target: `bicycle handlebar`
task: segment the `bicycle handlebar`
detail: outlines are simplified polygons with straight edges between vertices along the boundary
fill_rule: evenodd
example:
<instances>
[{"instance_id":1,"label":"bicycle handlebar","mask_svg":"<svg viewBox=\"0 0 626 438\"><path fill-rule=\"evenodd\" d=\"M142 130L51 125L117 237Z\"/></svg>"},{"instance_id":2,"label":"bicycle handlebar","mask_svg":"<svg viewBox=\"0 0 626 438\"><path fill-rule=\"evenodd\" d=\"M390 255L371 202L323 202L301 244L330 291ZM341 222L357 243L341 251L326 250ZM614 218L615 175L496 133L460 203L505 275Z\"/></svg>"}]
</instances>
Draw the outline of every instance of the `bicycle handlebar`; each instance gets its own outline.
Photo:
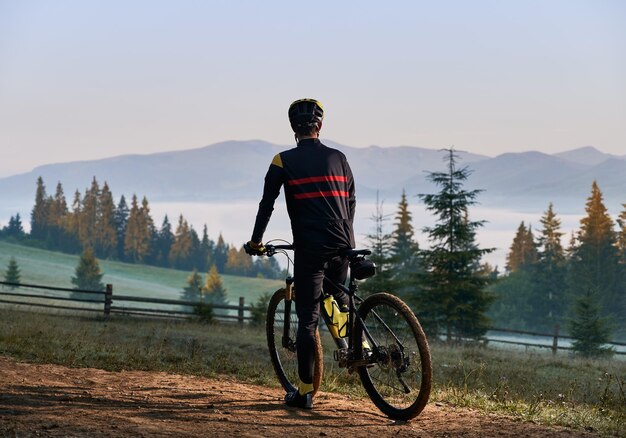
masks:
<instances>
[{"instance_id":1,"label":"bicycle handlebar","mask_svg":"<svg viewBox=\"0 0 626 438\"><path fill-rule=\"evenodd\" d=\"M278 245L266 244L264 246L266 250L264 254L265 255L269 257L271 257L276 254L278 250L293 250L295 246L291 245Z\"/></svg>"},{"instance_id":2,"label":"bicycle handlebar","mask_svg":"<svg viewBox=\"0 0 626 438\"><path fill-rule=\"evenodd\" d=\"M355 257L362 256L367 256L372 254L371 250L365 249L359 249L361 250L353 249L346 249L344 250L340 250L339 253L340 255L345 256L351 259ZM294 245L273 245L268 243L264 246L266 250L264 254L270 257L276 254L280 250L294 250Z\"/></svg>"}]
</instances>

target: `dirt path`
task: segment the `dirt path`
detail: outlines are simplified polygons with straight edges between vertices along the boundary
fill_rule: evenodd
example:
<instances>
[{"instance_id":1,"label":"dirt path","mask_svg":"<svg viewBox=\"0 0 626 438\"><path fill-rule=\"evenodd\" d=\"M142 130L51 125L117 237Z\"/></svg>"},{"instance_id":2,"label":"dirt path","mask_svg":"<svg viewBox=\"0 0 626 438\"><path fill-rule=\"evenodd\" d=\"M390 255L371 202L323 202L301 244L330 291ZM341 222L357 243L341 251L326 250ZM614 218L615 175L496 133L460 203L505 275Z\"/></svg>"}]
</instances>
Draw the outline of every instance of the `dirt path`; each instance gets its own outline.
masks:
<instances>
[{"instance_id":1,"label":"dirt path","mask_svg":"<svg viewBox=\"0 0 626 438\"><path fill-rule=\"evenodd\" d=\"M565 429L552 428L516 421L505 417L484 415L470 410L430 404L417 419L409 423L398 424L381 415L369 401L354 401L344 396L322 392L316 399L314 410L307 411L285 408L281 403L283 394L280 390L241 383L229 378L217 380L155 372L130 371L110 372L97 369L76 369L53 365L36 365L17 362L0 356L0 436L17 437L37 436L50 437L175 436L320 437L400 436L404 437L457 436L471 437L486 436L590 436Z\"/></svg>"}]
</instances>

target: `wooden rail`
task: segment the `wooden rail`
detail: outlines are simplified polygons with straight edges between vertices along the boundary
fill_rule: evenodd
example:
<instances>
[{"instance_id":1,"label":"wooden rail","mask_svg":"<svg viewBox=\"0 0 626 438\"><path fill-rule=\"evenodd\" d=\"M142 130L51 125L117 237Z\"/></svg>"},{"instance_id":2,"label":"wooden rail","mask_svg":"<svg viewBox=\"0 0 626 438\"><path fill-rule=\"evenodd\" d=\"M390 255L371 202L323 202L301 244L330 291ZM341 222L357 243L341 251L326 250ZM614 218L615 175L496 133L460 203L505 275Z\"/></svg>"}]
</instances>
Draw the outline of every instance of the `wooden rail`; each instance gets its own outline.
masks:
<instances>
[{"instance_id":1,"label":"wooden rail","mask_svg":"<svg viewBox=\"0 0 626 438\"><path fill-rule=\"evenodd\" d=\"M69 310L103 313L106 318L111 314L118 314L176 319L189 319L195 315L191 309L200 302L121 295L113 295L113 285L107 284L104 291L78 290L74 289L26 284L10 283L0 281L0 296L8 297L12 299L0 299L0 303ZM488 331L514 335L518 335L547 338L551 343L537 343L520 340L499 339L489 335L484 338L487 342L521 346L528 348L550 348L555 355L559 350L573 350L570 346L559 345L559 339L573 340L571 336L560 334L560 327L556 325L553 333L544 333L493 327ZM220 314L214 314L214 318L222 320L236 320L240 325L253 318L249 315L253 307L245 306L245 299L241 296L237 305L212 305L214 310L236 311L236 315ZM176 306L173 308L126 307L120 304L127 302L153 304L168 306ZM62 296L39 294L24 289L46 290L56 292L70 293L74 296ZM93 305L89 307L81 307L53 304L49 301L73 302ZM612 342L608 346L626 346L626 343ZM19 300L21 298L28 298L38 300L45 300L49 302ZM626 355L626 351L615 351L614 354ZM90 296L97 295L90 300L82 295Z\"/></svg>"},{"instance_id":2,"label":"wooden rail","mask_svg":"<svg viewBox=\"0 0 626 438\"><path fill-rule=\"evenodd\" d=\"M48 308L64 310L73 310L91 312L101 312L106 318L111 314L119 314L177 318L181 319L194 317L194 312L188 309L200 304L198 302L156 298L120 295L113 295L113 285L107 284L104 291L83 290L18 283L0 282L0 297L11 297L11 299L0 299L0 303ZM249 314L252 308L245 305L244 297L239 297L239 305L226 305L212 304L212 308L218 311L213 318L227 320L236 320L241 324L253 318ZM180 306L180 309L169 309L145 307L126 307L112 304L116 302L128 302L175 306ZM56 292L63 292L72 294L64 296L50 295L42 293L37 294L27 289L46 290ZM72 306L52 304L48 301L60 301L90 304L93 306ZM235 311L237 315L221 314L219 310L230 311ZM100 295L92 299L82 297L83 294L92 295ZM34 300L25 301L24 298L30 298ZM39 301L44 300L48 302Z\"/></svg>"}]
</instances>

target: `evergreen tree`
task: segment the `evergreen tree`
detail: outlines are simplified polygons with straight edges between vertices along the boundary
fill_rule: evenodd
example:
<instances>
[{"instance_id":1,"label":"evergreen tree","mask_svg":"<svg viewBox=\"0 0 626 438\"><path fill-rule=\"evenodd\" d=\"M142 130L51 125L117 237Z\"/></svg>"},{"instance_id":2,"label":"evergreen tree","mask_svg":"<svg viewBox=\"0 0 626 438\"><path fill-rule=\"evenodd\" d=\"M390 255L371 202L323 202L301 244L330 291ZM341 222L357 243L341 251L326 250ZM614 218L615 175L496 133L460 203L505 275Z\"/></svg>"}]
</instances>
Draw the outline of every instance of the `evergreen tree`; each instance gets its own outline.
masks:
<instances>
[{"instance_id":1,"label":"evergreen tree","mask_svg":"<svg viewBox=\"0 0 626 438\"><path fill-rule=\"evenodd\" d=\"M626 244L626 204L622 204L624 210L621 212L617 221L619 227L617 248L618 248L620 278L619 282L622 286L621 294L623 295L620 303L618 303L618 309L621 309L622 314L626 313ZM626 323L622 322L622 329L626 328Z\"/></svg>"},{"instance_id":2,"label":"evergreen tree","mask_svg":"<svg viewBox=\"0 0 626 438\"><path fill-rule=\"evenodd\" d=\"M618 234L617 245L620 263L623 270L626 265L626 204L621 204L624 209L620 214L617 220L618 226L619 227Z\"/></svg>"},{"instance_id":3,"label":"evergreen tree","mask_svg":"<svg viewBox=\"0 0 626 438\"><path fill-rule=\"evenodd\" d=\"M110 258L116 255L118 242L117 242L116 209L112 194L107 183L105 182L101 191L99 201L99 210L97 226L97 233L98 253L103 257Z\"/></svg>"},{"instance_id":4,"label":"evergreen tree","mask_svg":"<svg viewBox=\"0 0 626 438\"><path fill-rule=\"evenodd\" d=\"M203 283L201 276L195 268L189 277L181 295L181 299L184 301L193 302L198 302L201 300Z\"/></svg>"},{"instance_id":5,"label":"evergreen tree","mask_svg":"<svg viewBox=\"0 0 626 438\"><path fill-rule=\"evenodd\" d=\"M230 247L228 254L227 261L225 265L225 273L233 275L245 276L249 276L251 272L252 268L252 261L251 257L246 254L243 246L238 250L234 247Z\"/></svg>"},{"instance_id":6,"label":"evergreen tree","mask_svg":"<svg viewBox=\"0 0 626 438\"><path fill-rule=\"evenodd\" d=\"M157 245L158 249L157 264L160 266L168 266L169 260L169 256L171 247L174 240L174 236L172 232L171 225L167 215L165 215L161 228L158 234L158 241Z\"/></svg>"},{"instance_id":7,"label":"evergreen tree","mask_svg":"<svg viewBox=\"0 0 626 438\"><path fill-rule=\"evenodd\" d=\"M64 223L68 213L68 208L61 182L58 182L54 197L49 200L49 212L47 238L51 249L64 249L66 237Z\"/></svg>"},{"instance_id":8,"label":"evergreen tree","mask_svg":"<svg viewBox=\"0 0 626 438\"><path fill-rule=\"evenodd\" d=\"M206 259L202 256L201 251L201 243L198 235L193 226L190 226L191 248L190 260L189 261L190 267L198 268L202 266L206 263Z\"/></svg>"},{"instance_id":9,"label":"evergreen tree","mask_svg":"<svg viewBox=\"0 0 626 438\"><path fill-rule=\"evenodd\" d=\"M94 251L97 247L97 228L99 209L100 187L95 177L94 176L90 188L85 190L85 194L82 201L81 212L79 218L79 237L82 248L92 248Z\"/></svg>"},{"instance_id":10,"label":"evergreen tree","mask_svg":"<svg viewBox=\"0 0 626 438\"><path fill-rule=\"evenodd\" d=\"M80 230L80 219L82 207L82 201L80 193L77 189L74 194L72 205L72 212L68 212L65 216L62 222L64 233L63 249L68 252L75 253L79 253L81 249L79 234Z\"/></svg>"},{"instance_id":11,"label":"evergreen tree","mask_svg":"<svg viewBox=\"0 0 626 438\"><path fill-rule=\"evenodd\" d=\"M520 330L538 330L533 325L534 321L533 314L534 310L532 300L536 286L534 273L530 270L523 269L508 274L498 279L489 287L489 291L493 294L495 298L494 302L490 308L488 314L493 321L494 326Z\"/></svg>"},{"instance_id":12,"label":"evergreen tree","mask_svg":"<svg viewBox=\"0 0 626 438\"><path fill-rule=\"evenodd\" d=\"M169 254L169 262L172 267L179 269L183 269L188 266L191 255L192 245L192 240L188 223L180 214L178 225L175 233L173 242Z\"/></svg>"},{"instance_id":13,"label":"evergreen tree","mask_svg":"<svg viewBox=\"0 0 626 438\"><path fill-rule=\"evenodd\" d=\"M567 307L567 302L565 294L566 287L565 274L565 253L561 243L561 239L564 233L560 231L561 222L557 217L553 209L554 204L550 203L547 210L542 217L540 221L542 225L541 234L538 240L539 248L536 276L537 287L533 289L539 293L534 299L534 313L537 317L537 327L552 330L555 324L561 324Z\"/></svg>"},{"instance_id":14,"label":"evergreen tree","mask_svg":"<svg viewBox=\"0 0 626 438\"><path fill-rule=\"evenodd\" d=\"M143 205L139 207L136 195L133 195L127 226L125 237L125 255L126 259L135 263L142 263L149 252L149 248L151 237L148 226L149 224L147 220Z\"/></svg>"},{"instance_id":15,"label":"evergreen tree","mask_svg":"<svg viewBox=\"0 0 626 438\"><path fill-rule=\"evenodd\" d=\"M88 247L83 251L78 264L75 270L75 275L71 279L72 284L76 285L75 289L79 290L98 291L105 291L105 285L101 282L103 275L101 271L97 260L92 249ZM89 295L86 299L98 300L95 295Z\"/></svg>"},{"instance_id":16,"label":"evergreen tree","mask_svg":"<svg viewBox=\"0 0 626 438\"><path fill-rule=\"evenodd\" d=\"M36 240L45 240L48 223L49 203L47 198L45 185L41 176L37 180L37 187L35 197L35 203L31 213L31 228L30 237Z\"/></svg>"},{"instance_id":17,"label":"evergreen tree","mask_svg":"<svg viewBox=\"0 0 626 438\"><path fill-rule=\"evenodd\" d=\"M415 293L415 288L418 283L416 276L420 275L419 253L419 247L417 243L414 239L414 233L411 214L408 208L408 204L405 191L403 190L401 198L395 218L394 229L391 236L391 273L394 283L394 287L400 294Z\"/></svg>"},{"instance_id":18,"label":"evergreen tree","mask_svg":"<svg viewBox=\"0 0 626 438\"><path fill-rule=\"evenodd\" d=\"M142 199L142 204L140 210L140 233L144 247L144 254L142 260L143 261L155 264L156 252L152 247L152 245L156 244L157 238L157 231L150 213L149 203L145 195Z\"/></svg>"},{"instance_id":19,"label":"evergreen tree","mask_svg":"<svg viewBox=\"0 0 626 438\"><path fill-rule=\"evenodd\" d=\"M227 303L226 296L226 290L223 285L222 280L215 265L212 265L209 271L202 289L202 301L208 303L222 305Z\"/></svg>"},{"instance_id":20,"label":"evergreen tree","mask_svg":"<svg viewBox=\"0 0 626 438\"><path fill-rule=\"evenodd\" d=\"M506 268L508 272L514 272L519 269L527 268L535 264L538 259L537 247L534 238L531 227L526 228L524 222L522 221L515 236L508 255Z\"/></svg>"},{"instance_id":21,"label":"evergreen tree","mask_svg":"<svg viewBox=\"0 0 626 438\"><path fill-rule=\"evenodd\" d=\"M278 262L276 258L264 257L260 257L255 260L253 265L251 269L251 275L261 278L275 279L284 278L289 274L285 271L282 271Z\"/></svg>"},{"instance_id":22,"label":"evergreen tree","mask_svg":"<svg viewBox=\"0 0 626 438\"><path fill-rule=\"evenodd\" d=\"M14 257L11 257L4 277L4 281L8 283L19 284L21 281L21 273L16 260ZM13 290L18 286L5 286L11 290Z\"/></svg>"},{"instance_id":23,"label":"evergreen tree","mask_svg":"<svg viewBox=\"0 0 626 438\"><path fill-rule=\"evenodd\" d=\"M199 265L199 269L208 270L208 267L213 264L212 258L212 254L214 250L214 242L209 239L207 225L205 224L203 228L203 232L202 239L200 245L200 259L202 260L202 264Z\"/></svg>"},{"instance_id":24,"label":"evergreen tree","mask_svg":"<svg viewBox=\"0 0 626 438\"><path fill-rule=\"evenodd\" d=\"M453 149L449 149L447 157L448 168L446 172L431 172L427 178L441 188L438 193L420 195L426 206L437 218L436 226L425 228L430 242L430 249L422 251L425 269L422 294L415 304L421 319L430 330L437 331L444 330L449 342L453 336L479 338L485 333L489 325L489 319L484 315L494 298L484 289L490 280L479 273L481 257L494 249L480 249L475 242L475 232L485 221L469 221L468 216L468 208L476 203L476 198L480 190L467 191L462 188L470 173L467 167L457 168L457 157Z\"/></svg>"},{"instance_id":25,"label":"evergreen tree","mask_svg":"<svg viewBox=\"0 0 626 438\"><path fill-rule=\"evenodd\" d=\"M596 292L591 289L589 289L576 299L574 307L574 316L569 322L569 327L571 335L575 340L573 343L573 350L586 357L594 356L598 356L609 353L611 350L603 346L610 341L611 332L608 320L600 316L599 298Z\"/></svg>"},{"instance_id":26,"label":"evergreen tree","mask_svg":"<svg viewBox=\"0 0 626 438\"><path fill-rule=\"evenodd\" d=\"M589 291L594 291L593 296L599 300L601 316L613 315L623 320L622 297L625 292L620 273L616 235L613 229L613 222L604 205L601 192L595 180L592 185L592 192L586 203L586 216L581 219L581 229L578 236L578 244L573 254L569 276L570 290L574 299L584 296Z\"/></svg>"},{"instance_id":27,"label":"evergreen tree","mask_svg":"<svg viewBox=\"0 0 626 438\"><path fill-rule=\"evenodd\" d=\"M117 255L118 259L123 260L125 259L125 237L129 214L129 209L125 199L124 195L122 195L115 211L115 223L117 239Z\"/></svg>"},{"instance_id":28,"label":"evergreen tree","mask_svg":"<svg viewBox=\"0 0 626 438\"><path fill-rule=\"evenodd\" d=\"M7 226L3 228L3 234L2 232L3 237L9 238L13 238L19 240L25 237L25 232L24 232L20 214L17 212L15 216L11 216L9 222Z\"/></svg>"},{"instance_id":29,"label":"evergreen tree","mask_svg":"<svg viewBox=\"0 0 626 438\"><path fill-rule=\"evenodd\" d=\"M227 261L229 247L225 243L224 238L220 232L213 256L214 264L219 272L223 272Z\"/></svg>"},{"instance_id":30,"label":"evergreen tree","mask_svg":"<svg viewBox=\"0 0 626 438\"><path fill-rule=\"evenodd\" d=\"M383 213L383 202L379 200L377 193L376 208L375 213L370 217L374 224L374 231L366 236L368 243L367 245L372 252L369 257L376 265L376 275L367 279L360 287L363 295L367 295L379 292L389 292L395 290L391 277L392 248L391 243L391 234L385 232L385 222L390 218Z\"/></svg>"}]
</instances>

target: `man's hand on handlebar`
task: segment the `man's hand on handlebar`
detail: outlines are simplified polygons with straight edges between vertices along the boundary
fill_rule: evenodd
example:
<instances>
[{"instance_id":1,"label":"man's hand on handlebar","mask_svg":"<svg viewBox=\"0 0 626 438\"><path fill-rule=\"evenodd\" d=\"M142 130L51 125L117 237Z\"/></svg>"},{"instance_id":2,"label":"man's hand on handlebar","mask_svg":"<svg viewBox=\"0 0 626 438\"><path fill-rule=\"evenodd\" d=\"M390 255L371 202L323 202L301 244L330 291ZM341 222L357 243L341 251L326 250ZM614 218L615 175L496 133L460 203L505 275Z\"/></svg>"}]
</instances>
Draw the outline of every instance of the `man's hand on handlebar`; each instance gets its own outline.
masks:
<instances>
[{"instance_id":1,"label":"man's hand on handlebar","mask_svg":"<svg viewBox=\"0 0 626 438\"><path fill-rule=\"evenodd\" d=\"M244 244L244 249L247 254L253 256L255 255L258 256L264 255L266 253L266 249L262 242L258 243L254 242L251 240Z\"/></svg>"}]
</instances>

